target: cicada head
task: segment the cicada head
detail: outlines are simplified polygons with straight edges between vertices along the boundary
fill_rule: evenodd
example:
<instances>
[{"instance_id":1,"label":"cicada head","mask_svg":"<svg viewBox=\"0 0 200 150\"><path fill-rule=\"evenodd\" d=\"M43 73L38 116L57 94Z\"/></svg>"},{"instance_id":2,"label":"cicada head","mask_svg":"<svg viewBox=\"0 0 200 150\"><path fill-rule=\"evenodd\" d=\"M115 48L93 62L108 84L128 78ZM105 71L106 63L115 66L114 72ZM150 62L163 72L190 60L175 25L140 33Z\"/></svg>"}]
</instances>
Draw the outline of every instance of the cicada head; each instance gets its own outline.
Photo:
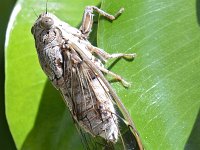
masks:
<instances>
[{"instance_id":1,"label":"cicada head","mask_svg":"<svg viewBox=\"0 0 200 150\"><path fill-rule=\"evenodd\" d=\"M59 19L54 15L50 13L46 12L48 13L42 13L35 22L31 29L31 33L34 35L38 33L35 32L39 32L43 30L49 30L54 27L55 21L53 21Z\"/></svg>"}]
</instances>

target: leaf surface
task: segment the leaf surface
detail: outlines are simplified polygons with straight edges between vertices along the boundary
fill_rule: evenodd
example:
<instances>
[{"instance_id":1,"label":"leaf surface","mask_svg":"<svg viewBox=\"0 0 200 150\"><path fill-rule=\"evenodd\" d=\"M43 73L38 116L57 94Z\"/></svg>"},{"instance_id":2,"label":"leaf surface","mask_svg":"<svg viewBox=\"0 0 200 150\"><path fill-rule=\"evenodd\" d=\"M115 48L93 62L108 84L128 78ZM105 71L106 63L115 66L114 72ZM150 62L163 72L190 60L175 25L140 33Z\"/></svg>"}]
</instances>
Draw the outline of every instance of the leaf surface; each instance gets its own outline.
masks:
<instances>
[{"instance_id":1,"label":"leaf surface","mask_svg":"<svg viewBox=\"0 0 200 150\"><path fill-rule=\"evenodd\" d=\"M128 62L122 59L118 61L110 61L111 71L120 75L132 83L132 87L127 90L117 84L113 84L116 90L132 117L139 132L146 149L196 149L200 149L200 134L198 125L200 124L199 118L200 98L200 41L199 14L200 6L199 1L191 0L180 0L176 1L170 0L147 0L143 1L139 0L122 0L118 1L112 0L104 0L102 4L102 9L114 14L121 6L125 8L124 12L116 21L110 22L101 18L98 31L98 46L110 53L138 53L134 62Z\"/></svg>"},{"instance_id":2,"label":"leaf surface","mask_svg":"<svg viewBox=\"0 0 200 150\"><path fill-rule=\"evenodd\" d=\"M121 7L125 8L124 12L117 20L110 22L101 16L98 27L97 41L98 47L102 48L110 53L137 53L137 57L132 63L122 59L115 61L109 61L107 66L112 71L119 74L133 84L130 88L126 90L118 83L112 83L112 85L122 100L132 117L139 132L146 149L187 149L200 148L199 144L200 138L198 126L199 122L198 116L200 105L200 54L200 48L199 11L199 1L177 0L179 1L149 0L142 1L138 0L122 0L118 1L110 0L102 1L102 9L113 14ZM39 1L27 0L25 1L18 1L17 5L20 9L12 28L8 45L6 52L6 112L10 128L17 147L19 149L34 149L82 149L81 142L70 115L63 102L59 92L54 89L40 68L34 44L34 40L30 32L31 26L37 18L34 13L39 14L45 10L45 2ZM74 26L78 26L81 22L82 15L86 5L98 5L100 1L84 0L85 1L77 0L72 1L68 0L60 0L56 2L54 1L48 1L48 11L53 13L63 20Z\"/></svg>"}]
</instances>

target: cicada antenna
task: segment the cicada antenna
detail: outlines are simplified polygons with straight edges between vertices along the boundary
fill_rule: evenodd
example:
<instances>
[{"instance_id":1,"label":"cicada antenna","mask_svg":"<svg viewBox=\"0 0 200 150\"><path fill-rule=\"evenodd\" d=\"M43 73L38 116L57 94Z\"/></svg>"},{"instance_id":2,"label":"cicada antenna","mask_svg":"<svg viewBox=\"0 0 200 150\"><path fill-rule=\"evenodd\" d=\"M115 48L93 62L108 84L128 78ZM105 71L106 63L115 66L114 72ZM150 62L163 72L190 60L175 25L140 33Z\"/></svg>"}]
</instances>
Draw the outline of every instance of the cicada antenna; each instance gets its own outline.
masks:
<instances>
[{"instance_id":1,"label":"cicada antenna","mask_svg":"<svg viewBox=\"0 0 200 150\"><path fill-rule=\"evenodd\" d=\"M47 6L48 0L46 0L46 15L47 13Z\"/></svg>"}]
</instances>

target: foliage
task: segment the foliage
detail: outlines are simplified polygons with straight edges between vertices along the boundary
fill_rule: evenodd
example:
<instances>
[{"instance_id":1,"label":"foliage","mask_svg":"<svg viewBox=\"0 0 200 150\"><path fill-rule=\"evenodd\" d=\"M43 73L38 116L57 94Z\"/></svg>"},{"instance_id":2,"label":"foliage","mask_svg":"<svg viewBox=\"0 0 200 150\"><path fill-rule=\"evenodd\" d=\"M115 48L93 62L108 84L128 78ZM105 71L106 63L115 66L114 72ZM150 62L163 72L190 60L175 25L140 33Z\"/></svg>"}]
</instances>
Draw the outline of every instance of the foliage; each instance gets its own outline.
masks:
<instances>
[{"instance_id":1,"label":"foliage","mask_svg":"<svg viewBox=\"0 0 200 150\"><path fill-rule=\"evenodd\" d=\"M146 149L196 149L200 148L200 139L198 123L199 125L200 92L200 80L199 76L200 72L200 47L199 12L196 10L200 9L199 1L178 0L178 1L166 0L137 0L133 1L129 0L104 0L100 7L113 15L122 5L126 11L115 21L111 22L100 16L97 34L97 45L110 53L122 52L125 53L137 52L137 57L132 63L125 60L110 61L108 66L110 70L119 74L132 83L132 87L128 89L124 89L119 83L112 83L112 85L131 114L142 139ZM18 149L80 149L81 143L68 111L65 107L61 97L46 78L39 65L34 45L34 41L30 31L32 24L37 19L32 9L33 8L37 15L45 10L45 2L29 0L17 2L17 6L21 7L20 11L15 20L6 51L6 113L12 135ZM60 0L56 2L48 1L48 11L56 14L60 18L74 26L80 24L85 5L98 5L100 1L84 0Z\"/></svg>"}]
</instances>

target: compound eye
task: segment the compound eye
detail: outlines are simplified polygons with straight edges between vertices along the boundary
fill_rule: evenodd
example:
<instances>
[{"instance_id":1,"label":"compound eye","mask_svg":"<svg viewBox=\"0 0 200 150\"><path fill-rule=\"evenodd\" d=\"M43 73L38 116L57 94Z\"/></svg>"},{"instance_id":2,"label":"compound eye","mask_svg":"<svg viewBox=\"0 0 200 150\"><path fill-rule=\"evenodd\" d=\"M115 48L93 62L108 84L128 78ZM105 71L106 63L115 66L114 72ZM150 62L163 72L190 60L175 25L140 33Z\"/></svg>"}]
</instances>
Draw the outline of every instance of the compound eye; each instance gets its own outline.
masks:
<instances>
[{"instance_id":1,"label":"compound eye","mask_svg":"<svg viewBox=\"0 0 200 150\"><path fill-rule=\"evenodd\" d=\"M51 28L51 27L54 23L53 19L49 17L45 17L41 19L40 24L41 27L44 28L48 29Z\"/></svg>"}]
</instances>

